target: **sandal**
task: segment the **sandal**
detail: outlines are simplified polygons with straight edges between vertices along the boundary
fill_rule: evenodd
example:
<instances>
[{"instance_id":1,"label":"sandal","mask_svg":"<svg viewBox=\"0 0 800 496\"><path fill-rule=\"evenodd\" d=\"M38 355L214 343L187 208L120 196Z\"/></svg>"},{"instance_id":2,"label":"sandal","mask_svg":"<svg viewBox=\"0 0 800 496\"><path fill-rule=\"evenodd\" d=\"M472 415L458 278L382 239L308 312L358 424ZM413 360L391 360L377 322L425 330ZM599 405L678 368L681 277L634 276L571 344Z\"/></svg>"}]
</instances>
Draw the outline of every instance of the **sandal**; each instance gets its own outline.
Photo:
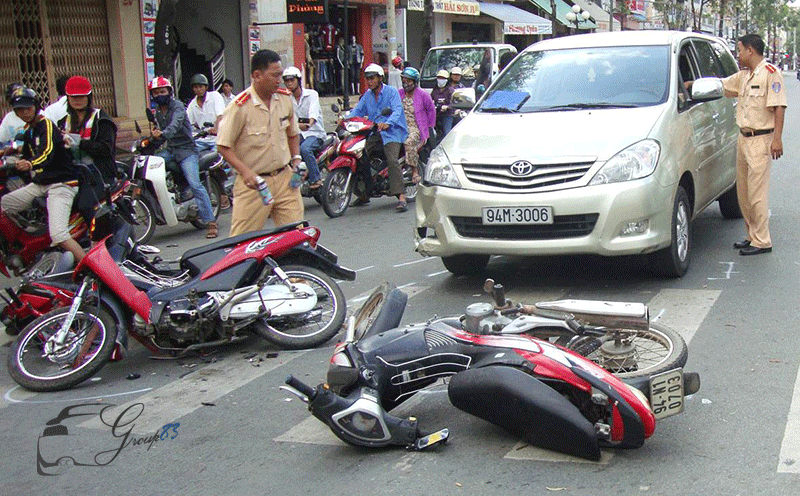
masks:
<instances>
[{"instance_id":1,"label":"sandal","mask_svg":"<svg viewBox=\"0 0 800 496\"><path fill-rule=\"evenodd\" d=\"M399 201L395 208L397 212L405 212L408 210L406 201Z\"/></svg>"},{"instance_id":2,"label":"sandal","mask_svg":"<svg viewBox=\"0 0 800 496\"><path fill-rule=\"evenodd\" d=\"M207 231L206 238L209 239L217 238L219 233L217 223L215 222L211 222L207 224Z\"/></svg>"},{"instance_id":3,"label":"sandal","mask_svg":"<svg viewBox=\"0 0 800 496\"><path fill-rule=\"evenodd\" d=\"M412 173L412 181L414 184L418 184L421 180L421 176L418 173L416 168L415 168Z\"/></svg>"}]
</instances>

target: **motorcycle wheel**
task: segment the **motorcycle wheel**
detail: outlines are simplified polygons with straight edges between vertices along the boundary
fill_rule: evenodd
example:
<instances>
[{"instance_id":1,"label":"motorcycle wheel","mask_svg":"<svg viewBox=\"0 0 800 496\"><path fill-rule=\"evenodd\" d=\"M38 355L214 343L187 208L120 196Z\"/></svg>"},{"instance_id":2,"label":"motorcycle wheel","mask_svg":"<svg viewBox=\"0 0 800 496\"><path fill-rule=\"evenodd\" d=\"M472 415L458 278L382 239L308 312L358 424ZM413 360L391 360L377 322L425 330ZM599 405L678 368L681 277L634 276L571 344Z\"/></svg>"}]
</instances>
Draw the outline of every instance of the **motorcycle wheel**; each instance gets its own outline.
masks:
<instances>
[{"instance_id":1,"label":"motorcycle wheel","mask_svg":"<svg viewBox=\"0 0 800 496\"><path fill-rule=\"evenodd\" d=\"M290 265L282 268L291 281L301 282L314 288L317 295L317 305L310 311L300 315L280 316L267 317L256 323L255 329L259 336L286 349L300 349L316 347L328 341L339 331L344 321L346 310L346 302L343 292L335 281L325 273L313 268L295 265ZM266 284L282 284L274 275Z\"/></svg>"},{"instance_id":2,"label":"motorcycle wheel","mask_svg":"<svg viewBox=\"0 0 800 496\"><path fill-rule=\"evenodd\" d=\"M211 179L205 184L208 193L212 209L212 213L215 219L219 218L220 208L220 200L223 188L216 179ZM205 229L208 225L199 219L191 220L191 224L198 229Z\"/></svg>"},{"instance_id":3,"label":"motorcycle wheel","mask_svg":"<svg viewBox=\"0 0 800 496\"><path fill-rule=\"evenodd\" d=\"M13 345L8 355L7 364L8 370L13 380L28 390L40 392L62 390L70 388L88 379L101 369L111 357L115 344L115 325L113 317L105 310L101 308L97 314L82 310L78 311L67 336L64 349L57 353L46 354L44 348L47 339L60 329L70 310L68 306L52 311L33 321L24 329ZM87 332L92 334L91 342L86 342Z\"/></svg>"},{"instance_id":4,"label":"motorcycle wheel","mask_svg":"<svg viewBox=\"0 0 800 496\"><path fill-rule=\"evenodd\" d=\"M349 168L341 167L329 172L322 187L321 197L323 210L331 219L343 215L349 206L353 190L353 186L352 181L349 187L345 187L352 172Z\"/></svg>"},{"instance_id":5,"label":"motorcycle wheel","mask_svg":"<svg viewBox=\"0 0 800 496\"><path fill-rule=\"evenodd\" d=\"M136 223L132 226L134 233L134 241L138 244L147 244L153 236L156 223L155 219L154 208L146 196L141 196L135 199L129 196L124 196L122 201L126 201Z\"/></svg>"},{"instance_id":6,"label":"motorcycle wheel","mask_svg":"<svg viewBox=\"0 0 800 496\"><path fill-rule=\"evenodd\" d=\"M570 348L591 360L621 379L629 379L646 377L684 366L688 357L688 348L684 340L677 332L663 325L651 323L648 331L624 331L617 336L612 330L599 339L582 340Z\"/></svg>"},{"instance_id":7,"label":"motorcycle wheel","mask_svg":"<svg viewBox=\"0 0 800 496\"><path fill-rule=\"evenodd\" d=\"M312 191L311 197L319 204L322 205L323 197L322 193L324 189L324 185L328 175L328 168L324 167L320 169L320 178L323 182L323 186L322 186Z\"/></svg>"}]
</instances>

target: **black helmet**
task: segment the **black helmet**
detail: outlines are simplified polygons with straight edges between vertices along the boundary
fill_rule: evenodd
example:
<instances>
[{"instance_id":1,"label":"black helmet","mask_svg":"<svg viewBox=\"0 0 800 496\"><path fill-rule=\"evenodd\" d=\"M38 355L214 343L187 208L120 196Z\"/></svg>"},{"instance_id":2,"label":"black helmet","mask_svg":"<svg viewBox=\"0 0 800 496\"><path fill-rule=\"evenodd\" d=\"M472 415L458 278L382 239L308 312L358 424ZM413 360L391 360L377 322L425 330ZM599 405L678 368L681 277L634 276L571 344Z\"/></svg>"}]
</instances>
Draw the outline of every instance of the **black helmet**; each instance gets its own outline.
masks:
<instances>
[{"instance_id":1,"label":"black helmet","mask_svg":"<svg viewBox=\"0 0 800 496\"><path fill-rule=\"evenodd\" d=\"M209 86L209 82L207 78L204 74L196 74L192 77L191 82L190 81L191 86L198 85L202 85Z\"/></svg>"},{"instance_id":2,"label":"black helmet","mask_svg":"<svg viewBox=\"0 0 800 496\"><path fill-rule=\"evenodd\" d=\"M21 86L13 90L11 95L10 102L12 108L18 108L39 107L39 98L35 91L29 88Z\"/></svg>"},{"instance_id":3,"label":"black helmet","mask_svg":"<svg viewBox=\"0 0 800 496\"><path fill-rule=\"evenodd\" d=\"M15 89L23 86L23 84L19 82L13 82L8 85L5 93L6 101L10 103L12 94Z\"/></svg>"}]
</instances>

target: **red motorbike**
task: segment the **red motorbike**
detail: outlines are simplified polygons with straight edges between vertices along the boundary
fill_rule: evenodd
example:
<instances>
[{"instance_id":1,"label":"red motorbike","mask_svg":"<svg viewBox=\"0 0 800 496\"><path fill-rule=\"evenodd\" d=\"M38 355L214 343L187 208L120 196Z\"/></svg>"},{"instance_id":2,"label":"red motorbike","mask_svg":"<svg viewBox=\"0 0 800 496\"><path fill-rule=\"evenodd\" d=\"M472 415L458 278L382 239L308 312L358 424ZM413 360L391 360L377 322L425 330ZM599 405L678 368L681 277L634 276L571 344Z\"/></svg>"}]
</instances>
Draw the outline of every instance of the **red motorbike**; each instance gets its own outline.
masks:
<instances>
[{"instance_id":1,"label":"red motorbike","mask_svg":"<svg viewBox=\"0 0 800 496\"><path fill-rule=\"evenodd\" d=\"M338 155L332 162L323 186L322 185L321 202L325 214L332 218L342 216L349 206L353 193L360 197L374 197L389 196L388 168L382 146L367 152L366 144L369 137L378 132L377 123L361 117L352 117L342 121L342 126L346 133L338 147ZM405 162L405 152L402 148L399 159L405 189L404 193L408 202L413 202L417 193L417 187L412 178L413 171ZM391 110L387 108L382 113L383 117L390 115ZM338 114L339 109L336 105L332 105L332 110Z\"/></svg>"},{"instance_id":2,"label":"red motorbike","mask_svg":"<svg viewBox=\"0 0 800 496\"><path fill-rule=\"evenodd\" d=\"M0 211L0 231L3 235L0 239L0 272L10 278L9 270L16 276L27 274L34 278L51 272L61 257L61 249L52 245L48 230L46 198L37 198L32 208L27 211L8 215ZM16 161L16 157L5 157L0 168L0 196L25 185L14 165ZM85 248L89 247L88 227L82 215L73 208L69 222L70 234ZM112 201L116 201L120 196L127 185L126 181L120 181L111 189Z\"/></svg>"},{"instance_id":3,"label":"red motorbike","mask_svg":"<svg viewBox=\"0 0 800 496\"><path fill-rule=\"evenodd\" d=\"M355 272L339 265L336 255L317 243L321 231L305 222L299 222L274 229L243 234L187 251L170 271L146 260L140 250L132 248L130 223L122 223L115 233L94 246L74 270L76 287L70 306L56 309L36 319L21 332L8 355L7 365L11 377L25 388L36 391L51 391L69 388L91 377L110 360L123 356L129 334L155 353L177 356L243 339L252 332L284 348L305 348L320 345L335 335L344 321L346 300L334 279L355 280Z\"/></svg>"},{"instance_id":4,"label":"red motorbike","mask_svg":"<svg viewBox=\"0 0 800 496\"><path fill-rule=\"evenodd\" d=\"M316 155L316 162L320 172L320 179L324 182L327 177L331 164L335 157L340 144L340 136L336 133L328 133ZM300 188L301 195L304 197L314 198L318 203L322 204L322 195L323 187L312 189L307 181L304 181Z\"/></svg>"},{"instance_id":5,"label":"red motorbike","mask_svg":"<svg viewBox=\"0 0 800 496\"><path fill-rule=\"evenodd\" d=\"M376 291L351 319L345 341L337 345L330 361L326 383L313 388L291 376L286 381L289 390L307 403L310 412L346 443L365 447L404 446L418 451L447 441L449 428L423 435L416 417L400 418L387 413L416 393L448 377L448 397L455 407L499 426L537 446L598 461L601 447L638 448L653 434L658 420L683 412L684 396L700 390L699 374L682 372L688 352L681 336L650 325L646 306L639 304L569 300L515 306L505 299L501 286L491 283L490 290L496 304L475 303L461 316L431 319L424 323L399 326L408 297L402 291L385 286Z\"/></svg>"}]
</instances>

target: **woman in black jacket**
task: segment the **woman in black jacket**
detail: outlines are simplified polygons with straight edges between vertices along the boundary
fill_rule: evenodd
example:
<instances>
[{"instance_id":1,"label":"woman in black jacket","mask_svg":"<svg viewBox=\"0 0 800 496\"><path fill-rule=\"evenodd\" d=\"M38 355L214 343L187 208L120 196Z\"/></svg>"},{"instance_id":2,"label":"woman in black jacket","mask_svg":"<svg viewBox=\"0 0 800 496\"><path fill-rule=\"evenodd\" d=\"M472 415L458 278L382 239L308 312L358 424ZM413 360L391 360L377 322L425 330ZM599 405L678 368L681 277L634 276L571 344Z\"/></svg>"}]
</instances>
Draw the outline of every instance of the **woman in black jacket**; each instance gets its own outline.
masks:
<instances>
[{"instance_id":1,"label":"woman in black jacket","mask_svg":"<svg viewBox=\"0 0 800 496\"><path fill-rule=\"evenodd\" d=\"M96 205L105 199L105 187L114 183L116 179L115 149L117 126L102 109L92 107L92 86L87 78L80 76L73 76L67 81L65 89L68 101L67 116L59 121L59 127L64 134L65 142L71 149L75 164L82 164L88 167L79 167L81 174L81 183L77 203L78 209L89 223L92 219Z\"/></svg>"}]
</instances>

